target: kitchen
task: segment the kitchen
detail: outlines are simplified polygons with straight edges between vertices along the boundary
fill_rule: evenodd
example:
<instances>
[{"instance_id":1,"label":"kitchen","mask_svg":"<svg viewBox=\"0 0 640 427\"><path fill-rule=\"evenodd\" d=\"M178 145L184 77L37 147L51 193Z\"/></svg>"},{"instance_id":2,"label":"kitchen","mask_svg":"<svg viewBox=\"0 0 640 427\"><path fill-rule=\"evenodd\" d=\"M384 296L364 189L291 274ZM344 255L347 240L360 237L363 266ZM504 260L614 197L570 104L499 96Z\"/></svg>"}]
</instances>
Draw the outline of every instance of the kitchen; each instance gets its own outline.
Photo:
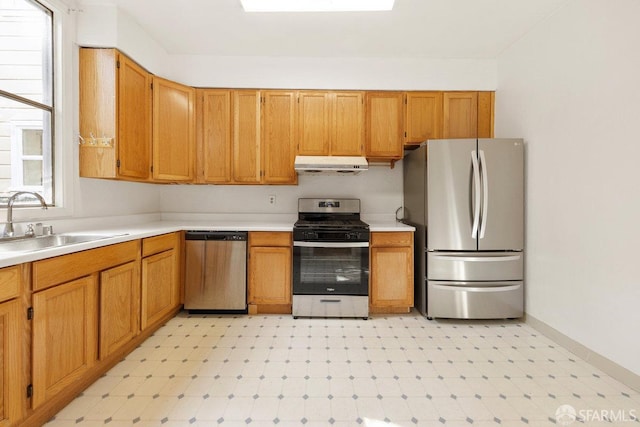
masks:
<instances>
[{"instance_id":1,"label":"kitchen","mask_svg":"<svg viewBox=\"0 0 640 427\"><path fill-rule=\"evenodd\" d=\"M408 57L383 59L362 53L322 59L260 56L234 57L226 55L169 55L125 12L108 5L81 6L83 18L73 11L68 19L78 19L78 42L118 47L156 73L194 86L354 89L459 89L496 90L495 136L521 136L527 143L527 210L526 311L531 324L572 341L562 341L582 357L610 359L624 374L640 372L637 340L629 336L629 325L638 324L638 287L632 267L638 210L637 193L632 159L638 155L638 146L630 143L637 106L633 101L638 92L637 82L638 60L633 42L638 36L632 17L638 14L634 2L556 2L557 10L512 45L484 59L456 51L441 56L466 59L431 59ZM300 178L299 186L164 186L77 178L77 149L74 143L65 155L69 186L66 203L68 221L42 217L61 231L72 229L70 222L82 229L161 219L171 220L183 215L192 219L206 218L211 211L226 219L239 213L269 216L293 215L298 197L324 197L329 187L332 197L360 197L365 215L390 217L401 204L402 166L375 166L357 177ZM75 116L65 115L66 141L74 140ZM74 97L67 97L65 111L76 111ZM69 89L75 88L73 72L64 75ZM276 195L276 205L268 204L268 195ZM25 214L16 209L16 218L26 219Z\"/></svg>"}]
</instances>

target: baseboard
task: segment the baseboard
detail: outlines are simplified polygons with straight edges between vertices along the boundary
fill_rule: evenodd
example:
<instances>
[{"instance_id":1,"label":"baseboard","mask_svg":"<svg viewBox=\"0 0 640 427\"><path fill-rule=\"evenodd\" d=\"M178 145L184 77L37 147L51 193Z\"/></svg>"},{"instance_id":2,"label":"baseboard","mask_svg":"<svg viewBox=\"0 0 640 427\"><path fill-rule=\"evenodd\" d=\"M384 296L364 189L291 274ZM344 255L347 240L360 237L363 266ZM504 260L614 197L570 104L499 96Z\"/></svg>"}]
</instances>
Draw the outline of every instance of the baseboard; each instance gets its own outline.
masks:
<instances>
[{"instance_id":1,"label":"baseboard","mask_svg":"<svg viewBox=\"0 0 640 427\"><path fill-rule=\"evenodd\" d=\"M526 314L524 318L526 323L547 337L568 350L577 356L588 362L605 373L618 381L635 390L640 392L640 376L605 357L569 337L533 316Z\"/></svg>"}]
</instances>

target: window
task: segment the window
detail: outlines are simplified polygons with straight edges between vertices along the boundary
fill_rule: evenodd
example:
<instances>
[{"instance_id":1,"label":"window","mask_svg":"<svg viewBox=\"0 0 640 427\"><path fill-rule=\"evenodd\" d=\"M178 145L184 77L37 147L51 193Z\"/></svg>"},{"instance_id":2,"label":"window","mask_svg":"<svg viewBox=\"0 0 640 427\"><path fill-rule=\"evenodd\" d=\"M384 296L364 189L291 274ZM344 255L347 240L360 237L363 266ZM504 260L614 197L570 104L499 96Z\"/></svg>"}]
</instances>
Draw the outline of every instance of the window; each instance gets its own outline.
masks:
<instances>
[{"instance_id":1,"label":"window","mask_svg":"<svg viewBox=\"0 0 640 427\"><path fill-rule=\"evenodd\" d=\"M12 192L21 191L33 191L43 196L49 205L53 205L54 198L53 149L53 125L54 121L53 90L53 40L52 31L53 13L35 0L0 0L0 206L5 205ZM24 202L17 199L16 204L27 205L40 205L31 198L25 198Z\"/></svg>"}]
</instances>

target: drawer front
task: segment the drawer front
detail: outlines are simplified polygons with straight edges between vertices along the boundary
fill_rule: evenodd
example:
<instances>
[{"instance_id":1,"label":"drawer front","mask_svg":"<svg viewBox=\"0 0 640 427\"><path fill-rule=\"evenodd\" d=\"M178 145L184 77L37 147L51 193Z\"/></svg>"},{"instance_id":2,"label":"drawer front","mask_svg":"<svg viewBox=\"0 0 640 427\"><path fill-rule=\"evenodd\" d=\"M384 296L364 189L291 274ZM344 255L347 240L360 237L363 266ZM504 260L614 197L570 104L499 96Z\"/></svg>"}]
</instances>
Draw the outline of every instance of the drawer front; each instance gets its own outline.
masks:
<instances>
[{"instance_id":1,"label":"drawer front","mask_svg":"<svg viewBox=\"0 0 640 427\"><path fill-rule=\"evenodd\" d=\"M170 233L161 235L147 238L142 240L142 256L144 257L158 253L168 250L173 249L178 245L178 233Z\"/></svg>"},{"instance_id":2,"label":"drawer front","mask_svg":"<svg viewBox=\"0 0 640 427\"><path fill-rule=\"evenodd\" d=\"M292 247L292 232L249 232L249 246L256 246L279 247Z\"/></svg>"},{"instance_id":3,"label":"drawer front","mask_svg":"<svg viewBox=\"0 0 640 427\"><path fill-rule=\"evenodd\" d=\"M371 235L371 247L379 246L383 246L387 247L392 246L413 246L413 232L372 232Z\"/></svg>"},{"instance_id":4,"label":"drawer front","mask_svg":"<svg viewBox=\"0 0 640 427\"><path fill-rule=\"evenodd\" d=\"M472 282L449 282L427 281L427 313L429 317L465 319L489 319L518 318L522 316L524 299L523 288L523 282L519 281L488 283L483 281L481 286Z\"/></svg>"},{"instance_id":5,"label":"drawer front","mask_svg":"<svg viewBox=\"0 0 640 427\"><path fill-rule=\"evenodd\" d=\"M34 262L32 271L33 291L38 291L110 268L137 259L140 252L140 239L102 247L46 259Z\"/></svg>"},{"instance_id":6,"label":"drawer front","mask_svg":"<svg viewBox=\"0 0 640 427\"><path fill-rule=\"evenodd\" d=\"M368 318L368 296L328 295L293 295L292 312L292 316L315 317L357 317Z\"/></svg>"},{"instance_id":7,"label":"drawer front","mask_svg":"<svg viewBox=\"0 0 640 427\"><path fill-rule=\"evenodd\" d=\"M20 266L16 265L11 267L0 269L0 302L2 302L19 296L20 292L21 277L20 276Z\"/></svg>"},{"instance_id":8,"label":"drawer front","mask_svg":"<svg viewBox=\"0 0 640 427\"><path fill-rule=\"evenodd\" d=\"M520 252L479 252L475 253L463 252L452 252L448 253L436 252L428 252L427 257L427 276L429 280L479 281L523 280L523 262L524 254Z\"/></svg>"}]
</instances>

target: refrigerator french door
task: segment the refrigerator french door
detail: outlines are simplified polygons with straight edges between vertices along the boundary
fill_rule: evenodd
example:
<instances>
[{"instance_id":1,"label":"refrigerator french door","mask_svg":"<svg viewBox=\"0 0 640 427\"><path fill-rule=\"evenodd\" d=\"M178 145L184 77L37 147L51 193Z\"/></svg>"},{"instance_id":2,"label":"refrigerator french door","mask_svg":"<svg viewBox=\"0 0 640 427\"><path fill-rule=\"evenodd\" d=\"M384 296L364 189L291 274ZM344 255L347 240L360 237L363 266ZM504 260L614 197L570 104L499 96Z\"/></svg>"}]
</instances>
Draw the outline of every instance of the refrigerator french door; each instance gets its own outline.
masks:
<instances>
[{"instance_id":1,"label":"refrigerator french door","mask_svg":"<svg viewBox=\"0 0 640 427\"><path fill-rule=\"evenodd\" d=\"M524 188L524 152L522 139L456 139L452 140L430 140L404 158L404 174L405 219L425 236L415 241L423 247L416 247L416 298L416 307L428 317L480 319L497 318L516 318L522 316L523 310Z\"/></svg>"}]
</instances>

